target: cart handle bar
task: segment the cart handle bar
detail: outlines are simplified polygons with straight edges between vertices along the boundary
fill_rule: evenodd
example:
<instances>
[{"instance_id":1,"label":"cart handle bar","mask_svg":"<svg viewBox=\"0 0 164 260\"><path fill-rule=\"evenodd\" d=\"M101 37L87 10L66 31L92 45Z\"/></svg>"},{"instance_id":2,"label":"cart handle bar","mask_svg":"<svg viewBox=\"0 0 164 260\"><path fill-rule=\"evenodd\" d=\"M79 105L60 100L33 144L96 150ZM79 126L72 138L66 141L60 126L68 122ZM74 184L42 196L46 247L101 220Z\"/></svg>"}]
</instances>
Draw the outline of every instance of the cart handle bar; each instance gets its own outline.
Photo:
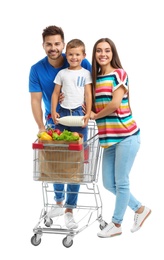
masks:
<instances>
[{"instance_id":1,"label":"cart handle bar","mask_svg":"<svg viewBox=\"0 0 164 260\"><path fill-rule=\"evenodd\" d=\"M67 145L64 146L68 147L68 151L69 150L81 151L83 149L83 145L81 144L77 144L71 143ZM32 146L33 149L44 149L44 144L42 143L33 143Z\"/></svg>"}]
</instances>

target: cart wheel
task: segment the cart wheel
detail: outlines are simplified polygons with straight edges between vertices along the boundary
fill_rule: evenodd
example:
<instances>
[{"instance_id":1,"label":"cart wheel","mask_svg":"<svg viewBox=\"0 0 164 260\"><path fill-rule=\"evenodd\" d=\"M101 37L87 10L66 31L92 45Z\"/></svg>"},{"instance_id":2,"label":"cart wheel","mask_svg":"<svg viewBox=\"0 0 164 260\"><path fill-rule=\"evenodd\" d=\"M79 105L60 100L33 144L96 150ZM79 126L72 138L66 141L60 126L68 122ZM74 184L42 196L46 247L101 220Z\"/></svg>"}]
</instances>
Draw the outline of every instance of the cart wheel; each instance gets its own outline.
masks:
<instances>
[{"instance_id":1,"label":"cart wheel","mask_svg":"<svg viewBox=\"0 0 164 260\"><path fill-rule=\"evenodd\" d=\"M53 223L53 220L50 218L46 218L45 220L44 218L44 223L46 227L50 227Z\"/></svg>"},{"instance_id":2,"label":"cart wheel","mask_svg":"<svg viewBox=\"0 0 164 260\"><path fill-rule=\"evenodd\" d=\"M65 237L62 241L63 245L67 248L71 247L73 244L73 239L69 240L71 239L68 239L68 237Z\"/></svg>"},{"instance_id":3,"label":"cart wheel","mask_svg":"<svg viewBox=\"0 0 164 260\"><path fill-rule=\"evenodd\" d=\"M100 224L99 227L102 231L107 225L107 222L103 221L104 222Z\"/></svg>"},{"instance_id":4,"label":"cart wheel","mask_svg":"<svg viewBox=\"0 0 164 260\"><path fill-rule=\"evenodd\" d=\"M37 239L37 235L36 233L33 237L32 235L31 241L32 245L37 246L41 243L41 237L38 241Z\"/></svg>"}]
</instances>

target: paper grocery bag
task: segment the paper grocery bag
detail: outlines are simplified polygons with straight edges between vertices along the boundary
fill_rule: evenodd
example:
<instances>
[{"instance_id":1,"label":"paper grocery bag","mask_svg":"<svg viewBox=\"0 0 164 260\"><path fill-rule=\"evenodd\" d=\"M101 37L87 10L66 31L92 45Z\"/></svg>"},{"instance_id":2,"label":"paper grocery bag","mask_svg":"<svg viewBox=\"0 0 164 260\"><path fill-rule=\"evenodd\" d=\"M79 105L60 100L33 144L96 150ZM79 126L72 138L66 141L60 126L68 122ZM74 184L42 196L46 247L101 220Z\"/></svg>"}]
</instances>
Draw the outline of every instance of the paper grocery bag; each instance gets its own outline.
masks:
<instances>
[{"instance_id":1,"label":"paper grocery bag","mask_svg":"<svg viewBox=\"0 0 164 260\"><path fill-rule=\"evenodd\" d=\"M50 181L62 183L75 183L80 182L83 180L84 168L84 149L78 150L69 150L69 146L62 146L62 144L68 144L68 142L64 142L64 143L57 145L57 140L54 144L54 141L49 141L48 143L51 144L52 145L46 146L45 145L43 149L38 150L38 161L37 159L38 167L37 166L38 171L36 175L35 173L35 180L44 181ZM47 142L43 141L43 143L47 143Z\"/></svg>"}]
</instances>

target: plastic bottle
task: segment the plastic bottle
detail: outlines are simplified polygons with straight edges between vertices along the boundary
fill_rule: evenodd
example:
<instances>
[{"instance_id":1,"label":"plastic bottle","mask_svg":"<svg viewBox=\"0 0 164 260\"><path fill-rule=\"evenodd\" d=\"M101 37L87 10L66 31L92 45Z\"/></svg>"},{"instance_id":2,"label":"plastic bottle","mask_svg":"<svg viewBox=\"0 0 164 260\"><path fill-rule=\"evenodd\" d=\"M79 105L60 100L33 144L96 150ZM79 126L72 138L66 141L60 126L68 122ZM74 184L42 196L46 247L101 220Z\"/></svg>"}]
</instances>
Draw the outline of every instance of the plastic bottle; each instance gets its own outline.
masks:
<instances>
[{"instance_id":1,"label":"plastic bottle","mask_svg":"<svg viewBox=\"0 0 164 260\"><path fill-rule=\"evenodd\" d=\"M58 119L58 123L66 126L83 126L84 124L83 116L66 116Z\"/></svg>"}]
</instances>

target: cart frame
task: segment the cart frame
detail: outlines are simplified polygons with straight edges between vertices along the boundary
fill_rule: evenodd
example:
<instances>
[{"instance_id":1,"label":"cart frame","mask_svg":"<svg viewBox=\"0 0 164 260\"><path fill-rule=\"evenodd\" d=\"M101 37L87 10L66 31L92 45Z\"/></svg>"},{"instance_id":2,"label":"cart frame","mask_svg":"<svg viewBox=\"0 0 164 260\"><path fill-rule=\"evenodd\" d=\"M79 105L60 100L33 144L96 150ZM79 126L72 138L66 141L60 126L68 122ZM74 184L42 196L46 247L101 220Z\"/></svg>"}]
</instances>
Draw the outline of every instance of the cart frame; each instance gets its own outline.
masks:
<instances>
[{"instance_id":1,"label":"cart frame","mask_svg":"<svg viewBox=\"0 0 164 260\"><path fill-rule=\"evenodd\" d=\"M40 214L39 220L33 229L34 234L31 239L31 243L35 246L38 246L41 242L41 238L44 233L51 234L57 234L66 235L62 241L63 245L68 248L68 247L72 246L74 237L95 222L98 221L100 229L103 229L107 223L103 220L102 215L102 201L98 185L98 179L101 162L102 153L102 149L100 145L96 126L95 121L90 121L88 125L88 140L83 144L84 152L87 146L89 149L89 154L86 159L84 155L83 163L84 165L83 174L83 178L78 181L78 184L80 184L80 190L78 193L78 201L77 205L75 209L77 216L80 215L78 222L79 228L77 229L67 229L61 222L62 216L55 217L53 220L47 217L48 212L54 205L54 200L52 201L54 190L52 187L54 180L46 181L41 181L42 183L43 207ZM40 148L36 145L34 149L34 170L33 172L34 180L39 180L38 177L39 170L38 165L40 163L38 155ZM54 182L55 183L73 184L77 184L77 182L72 182L72 180L68 180L62 177ZM45 145L44 148L47 149L48 145ZM58 145L58 147L62 146L62 150L64 145ZM87 196L87 200L84 200L85 196ZM69 192L65 191L65 195ZM37 144L37 139L34 143ZM84 204L83 199L85 202Z\"/></svg>"}]
</instances>

